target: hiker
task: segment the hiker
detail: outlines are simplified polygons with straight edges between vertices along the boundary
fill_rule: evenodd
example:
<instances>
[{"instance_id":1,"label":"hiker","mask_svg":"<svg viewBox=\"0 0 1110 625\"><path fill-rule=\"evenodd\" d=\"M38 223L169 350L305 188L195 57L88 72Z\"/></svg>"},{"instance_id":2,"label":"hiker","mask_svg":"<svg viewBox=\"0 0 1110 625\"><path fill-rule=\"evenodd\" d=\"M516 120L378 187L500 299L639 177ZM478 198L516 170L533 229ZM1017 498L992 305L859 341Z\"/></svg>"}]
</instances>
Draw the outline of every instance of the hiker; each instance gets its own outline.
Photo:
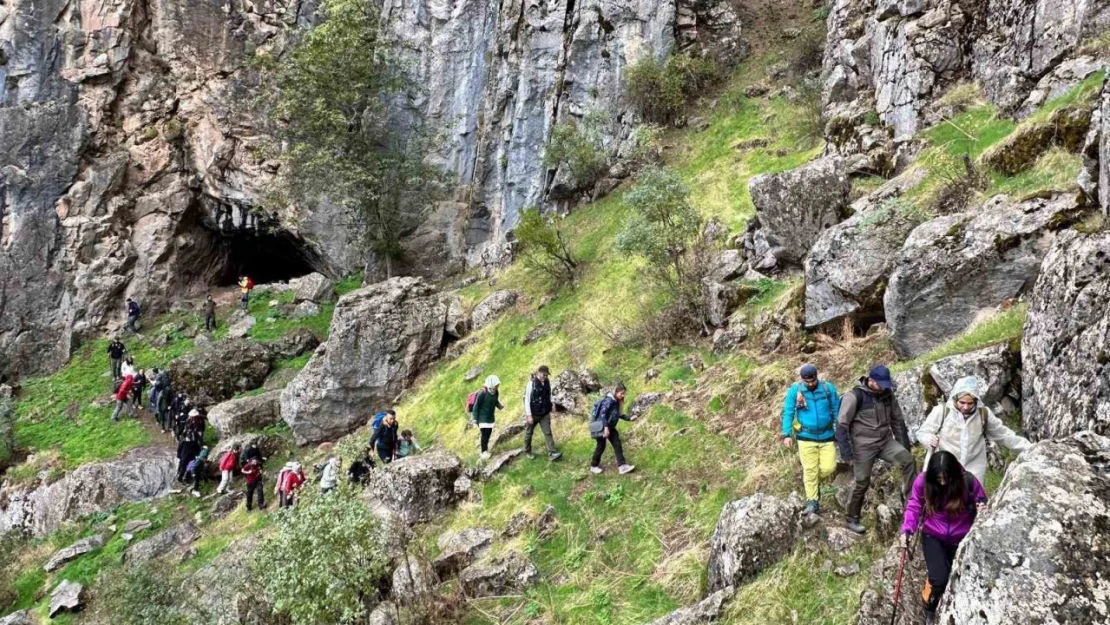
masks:
<instances>
[{"instance_id":1,"label":"hiker","mask_svg":"<svg viewBox=\"0 0 1110 625\"><path fill-rule=\"evenodd\" d=\"M265 460L256 440L253 440L248 443L246 451L244 451L240 459L243 464L252 460L257 460L261 465Z\"/></svg>"},{"instance_id":2,"label":"hiker","mask_svg":"<svg viewBox=\"0 0 1110 625\"><path fill-rule=\"evenodd\" d=\"M305 477L299 462L291 461L282 472L279 478L276 493L279 497L279 507L283 508L294 506L295 492L305 483Z\"/></svg>"},{"instance_id":3,"label":"hiker","mask_svg":"<svg viewBox=\"0 0 1110 625\"><path fill-rule=\"evenodd\" d=\"M841 403L836 389L832 382L819 380L817 366L806 364L799 369L800 381L791 385L785 395L782 413L782 443L788 449L792 447L796 436L799 457L802 465L804 489L807 501L804 514L816 514L820 512L819 495L821 482L832 478L836 470L835 426Z\"/></svg>"},{"instance_id":4,"label":"hiker","mask_svg":"<svg viewBox=\"0 0 1110 625\"><path fill-rule=\"evenodd\" d=\"M626 397L626 388L622 383L618 383L614 388L595 404L591 416L590 427L591 435L596 441L595 448L591 460L590 471L595 474L600 474L603 470L600 464L607 442L611 445L618 465L618 472L623 475L631 472L636 468L625 461L622 445L617 427L619 420L635 421L635 417L620 413L622 405Z\"/></svg>"},{"instance_id":5,"label":"hiker","mask_svg":"<svg viewBox=\"0 0 1110 625\"><path fill-rule=\"evenodd\" d=\"M126 306L126 313L127 319L125 327L134 333L138 333L140 328L138 322L141 312L139 304L130 297L127 297L125 302Z\"/></svg>"},{"instance_id":6,"label":"hiker","mask_svg":"<svg viewBox=\"0 0 1110 625\"><path fill-rule=\"evenodd\" d=\"M329 457L324 467L320 484L320 490L321 494L325 494L331 491L337 486L339 477L340 461L338 457L333 456Z\"/></svg>"},{"instance_id":7,"label":"hiker","mask_svg":"<svg viewBox=\"0 0 1110 625\"><path fill-rule=\"evenodd\" d=\"M539 367L536 372L530 378L526 386L523 400L526 425L524 440L524 447L525 453L530 459L535 457L532 451L532 441L535 428L539 426L545 439L547 453L550 461L558 461L563 455L557 451L552 434L550 417L553 407L551 396L550 369L545 365Z\"/></svg>"},{"instance_id":8,"label":"hiker","mask_svg":"<svg viewBox=\"0 0 1110 625\"><path fill-rule=\"evenodd\" d=\"M147 405L148 410L153 414L157 414L157 409L158 395L162 388L159 383L160 370L156 367L151 369L150 382L151 389L148 396Z\"/></svg>"},{"instance_id":9,"label":"hiker","mask_svg":"<svg viewBox=\"0 0 1110 625\"><path fill-rule=\"evenodd\" d=\"M396 456L398 460L415 454L421 450L421 447L415 439L411 430L403 430L400 435Z\"/></svg>"},{"instance_id":10,"label":"hiker","mask_svg":"<svg viewBox=\"0 0 1110 625\"><path fill-rule=\"evenodd\" d=\"M252 509L252 502L256 494L259 511L265 508L263 481L262 465L260 456L253 456L246 459L242 467L241 472L246 483L246 508L249 513Z\"/></svg>"},{"instance_id":11,"label":"hiker","mask_svg":"<svg viewBox=\"0 0 1110 625\"><path fill-rule=\"evenodd\" d=\"M186 426L189 412L191 411L191 403L185 393L178 393L174 398L174 402L176 406L171 408L173 419L173 428L175 437L178 441L186 438Z\"/></svg>"},{"instance_id":12,"label":"hiker","mask_svg":"<svg viewBox=\"0 0 1110 625\"><path fill-rule=\"evenodd\" d=\"M952 388L947 403L935 407L915 434L917 438L927 450L926 464L929 460L928 455L940 449L954 454L965 469L976 477L980 483L985 482L988 465L986 441L991 441L1016 453L1020 453L1031 446L1030 442L1007 427L980 398L978 379L972 376L959 379Z\"/></svg>"},{"instance_id":13,"label":"hiker","mask_svg":"<svg viewBox=\"0 0 1110 625\"><path fill-rule=\"evenodd\" d=\"M169 418L172 389L170 388L168 374L164 371L155 370L156 374L152 388L152 399L153 411L156 415L159 426L163 434L172 428L172 424Z\"/></svg>"},{"instance_id":14,"label":"hiker","mask_svg":"<svg viewBox=\"0 0 1110 625\"><path fill-rule=\"evenodd\" d=\"M241 310L248 311L249 295L250 292L253 288L253 280L246 276L241 276L238 282L241 292Z\"/></svg>"},{"instance_id":15,"label":"hiker","mask_svg":"<svg viewBox=\"0 0 1110 625\"><path fill-rule=\"evenodd\" d=\"M363 457L352 462L348 469L348 479L351 484L364 484L371 470L375 468L375 463L373 462L371 446L364 449Z\"/></svg>"},{"instance_id":16,"label":"hiker","mask_svg":"<svg viewBox=\"0 0 1110 625\"><path fill-rule=\"evenodd\" d=\"M220 460L219 467L221 474L221 480L217 488L217 493L221 494L230 489L233 473L239 468L239 455L241 451L241 445L237 443L232 446L231 450L225 452Z\"/></svg>"},{"instance_id":17,"label":"hiker","mask_svg":"<svg viewBox=\"0 0 1110 625\"><path fill-rule=\"evenodd\" d=\"M987 497L980 481L962 465L952 453L941 450L932 455L925 471L915 479L905 511L901 531L904 548L908 548L911 536L920 530L922 547L927 571L927 579L922 596L927 625L934 622L935 613L947 585L958 546L970 530L979 510L986 504Z\"/></svg>"},{"instance_id":18,"label":"hiker","mask_svg":"<svg viewBox=\"0 0 1110 625\"><path fill-rule=\"evenodd\" d=\"M121 378L121 374L122 360L126 349L123 343L119 340L118 336L114 336L107 346L107 351L110 360L111 372L113 382Z\"/></svg>"},{"instance_id":19,"label":"hiker","mask_svg":"<svg viewBox=\"0 0 1110 625\"><path fill-rule=\"evenodd\" d=\"M915 477L915 462L909 451L908 433L899 403L893 392L893 385L888 367L879 365L871 368L867 376L860 378L858 385L842 397L836 429L836 437L842 459L853 464L854 481L847 510L846 528L855 533L862 534L867 530L859 521L865 495L869 489L873 465L878 458L888 463L900 465L903 478L902 492L904 497L908 496Z\"/></svg>"},{"instance_id":20,"label":"hiker","mask_svg":"<svg viewBox=\"0 0 1110 625\"><path fill-rule=\"evenodd\" d=\"M140 369L133 378L132 395L132 401L135 408L141 408L142 404L142 398L145 387L148 381L144 370Z\"/></svg>"},{"instance_id":21,"label":"hiker","mask_svg":"<svg viewBox=\"0 0 1110 625\"><path fill-rule=\"evenodd\" d=\"M121 376L125 377L128 376L134 376L137 372L137 371L134 365L134 359L130 356L125 357L121 366Z\"/></svg>"},{"instance_id":22,"label":"hiker","mask_svg":"<svg viewBox=\"0 0 1110 625\"><path fill-rule=\"evenodd\" d=\"M115 401L115 407L111 417L113 422L118 422L121 411L125 412L130 415L133 415L130 395L134 379L132 375L126 375L123 379L113 397Z\"/></svg>"},{"instance_id":23,"label":"hiker","mask_svg":"<svg viewBox=\"0 0 1110 625\"><path fill-rule=\"evenodd\" d=\"M380 459L386 464L396 459L399 438L397 418L394 411L388 411L374 430L368 445L375 449Z\"/></svg>"},{"instance_id":24,"label":"hiker","mask_svg":"<svg viewBox=\"0 0 1110 625\"><path fill-rule=\"evenodd\" d=\"M205 328L206 332L213 332L216 328L216 303L210 294L208 294L203 305Z\"/></svg>"},{"instance_id":25,"label":"hiker","mask_svg":"<svg viewBox=\"0 0 1110 625\"><path fill-rule=\"evenodd\" d=\"M178 443L176 456L178 460L177 481L184 483L187 470L189 465L197 455L201 449L200 443L185 438Z\"/></svg>"},{"instance_id":26,"label":"hiker","mask_svg":"<svg viewBox=\"0 0 1110 625\"><path fill-rule=\"evenodd\" d=\"M199 407L191 409L188 413L188 418L186 422L184 435L198 442L203 442L206 426L206 411L202 408Z\"/></svg>"},{"instance_id":27,"label":"hiker","mask_svg":"<svg viewBox=\"0 0 1110 625\"><path fill-rule=\"evenodd\" d=\"M480 459L485 460L491 458L488 449L490 436L495 425L495 411L503 408L499 401L499 391L500 379L495 375L491 375L486 378L485 383L476 394L471 410L471 423L479 428L480 436Z\"/></svg>"},{"instance_id":28,"label":"hiker","mask_svg":"<svg viewBox=\"0 0 1110 625\"><path fill-rule=\"evenodd\" d=\"M196 497L200 497L200 489L201 483L205 480L207 473L207 462L209 450L206 446L201 448L195 457L189 464L186 470L186 481L191 479L193 483L193 487L192 494Z\"/></svg>"}]
</instances>

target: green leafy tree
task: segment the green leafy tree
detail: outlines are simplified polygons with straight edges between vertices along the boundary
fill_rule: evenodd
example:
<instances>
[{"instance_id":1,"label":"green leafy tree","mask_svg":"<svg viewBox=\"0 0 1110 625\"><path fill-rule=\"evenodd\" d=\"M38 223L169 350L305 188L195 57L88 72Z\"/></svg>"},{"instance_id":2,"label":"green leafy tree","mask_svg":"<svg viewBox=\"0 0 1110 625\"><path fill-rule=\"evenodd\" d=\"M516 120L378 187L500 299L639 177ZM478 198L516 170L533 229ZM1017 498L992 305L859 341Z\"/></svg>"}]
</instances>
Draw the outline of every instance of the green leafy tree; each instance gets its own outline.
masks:
<instances>
[{"instance_id":1,"label":"green leafy tree","mask_svg":"<svg viewBox=\"0 0 1110 625\"><path fill-rule=\"evenodd\" d=\"M285 165L283 196L310 203L325 198L348 209L354 227L361 231L367 251L384 260L387 274L392 274L392 263L401 257L400 239L417 226L433 199L438 173L422 161L428 139L419 124L390 115L388 102L399 97L409 86L383 34L378 6L371 0L323 0L320 8L325 21L307 31L281 60L261 59L268 88L263 91L263 102L272 109L276 127L272 131L281 147L279 156Z\"/></svg>"},{"instance_id":2,"label":"green leafy tree","mask_svg":"<svg viewBox=\"0 0 1110 625\"><path fill-rule=\"evenodd\" d=\"M696 57L686 53L679 53L661 62L649 53L628 68L626 78L626 92L630 100L646 121L659 124L672 124L688 103L719 77L718 69L712 59Z\"/></svg>"},{"instance_id":3,"label":"green leafy tree","mask_svg":"<svg viewBox=\"0 0 1110 625\"><path fill-rule=\"evenodd\" d=\"M514 231L525 264L548 274L560 283L569 283L574 281L579 264L570 250L562 231L537 209L533 207L521 212L520 221Z\"/></svg>"},{"instance_id":4,"label":"green leafy tree","mask_svg":"<svg viewBox=\"0 0 1110 625\"><path fill-rule=\"evenodd\" d=\"M320 623L350 624L360 622L376 602L378 584L387 573L389 561L384 528L365 503L354 497L344 487L323 496L306 491L296 508L281 512L274 532L263 539L257 548L254 568L265 592L277 612L287 615L294 625L314 625Z\"/></svg>"},{"instance_id":5,"label":"green leafy tree","mask_svg":"<svg viewBox=\"0 0 1110 625\"><path fill-rule=\"evenodd\" d=\"M555 127L545 148L544 165L550 168L565 168L572 186L576 189L591 187L605 171L608 165L606 153L603 144L601 126L604 120L600 115L592 114L579 121L572 120Z\"/></svg>"}]
</instances>

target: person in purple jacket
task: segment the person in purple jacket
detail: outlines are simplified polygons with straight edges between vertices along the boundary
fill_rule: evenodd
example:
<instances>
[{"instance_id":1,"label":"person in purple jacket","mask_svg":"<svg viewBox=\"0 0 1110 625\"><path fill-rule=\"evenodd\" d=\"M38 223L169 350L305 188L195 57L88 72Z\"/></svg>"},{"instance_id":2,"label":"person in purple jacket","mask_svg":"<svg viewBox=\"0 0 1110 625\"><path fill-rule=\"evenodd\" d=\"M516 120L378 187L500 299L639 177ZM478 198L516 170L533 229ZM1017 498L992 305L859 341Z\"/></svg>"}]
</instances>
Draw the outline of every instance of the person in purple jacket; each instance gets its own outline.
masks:
<instances>
[{"instance_id":1,"label":"person in purple jacket","mask_svg":"<svg viewBox=\"0 0 1110 625\"><path fill-rule=\"evenodd\" d=\"M977 478L967 472L952 453L940 451L932 456L926 470L915 479L907 505L901 530L903 545L908 545L912 535L918 531L922 532L921 542L927 570L926 586L922 594L927 625L932 625L937 607L948 583L954 558L959 544L970 531L979 510L987 501L986 493Z\"/></svg>"}]
</instances>

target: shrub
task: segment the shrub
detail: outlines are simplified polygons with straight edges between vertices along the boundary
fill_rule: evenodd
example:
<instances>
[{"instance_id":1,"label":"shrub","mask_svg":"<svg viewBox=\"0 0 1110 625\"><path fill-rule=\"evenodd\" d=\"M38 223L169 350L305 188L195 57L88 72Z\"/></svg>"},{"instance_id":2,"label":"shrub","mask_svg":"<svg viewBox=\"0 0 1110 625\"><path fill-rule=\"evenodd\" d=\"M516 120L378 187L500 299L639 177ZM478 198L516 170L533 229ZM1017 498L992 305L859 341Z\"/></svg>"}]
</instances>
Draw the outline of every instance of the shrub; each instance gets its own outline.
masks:
<instances>
[{"instance_id":1,"label":"shrub","mask_svg":"<svg viewBox=\"0 0 1110 625\"><path fill-rule=\"evenodd\" d=\"M595 115L588 115L580 122L571 121L554 128L545 148L544 165L550 168L565 168L574 189L590 188L605 171L607 167L607 156L602 142L601 119Z\"/></svg>"},{"instance_id":2,"label":"shrub","mask_svg":"<svg viewBox=\"0 0 1110 625\"><path fill-rule=\"evenodd\" d=\"M666 124L673 123L688 101L714 82L718 76L717 66L711 58L701 58L681 52L662 62L649 53L627 69L626 92L631 102L643 119L651 123Z\"/></svg>"},{"instance_id":3,"label":"shrub","mask_svg":"<svg viewBox=\"0 0 1110 625\"><path fill-rule=\"evenodd\" d=\"M789 63L790 72L795 76L803 76L822 67L824 55L824 30L808 29L800 37L795 40L797 46Z\"/></svg>"},{"instance_id":4,"label":"shrub","mask_svg":"<svg viewBox=\"0 0 1110 625\"><path fill-rule=\"evenodd\" d=\"M938 158L929 166L930 174L937 178L938 182L925 198L925 209L931 215L938 215L956 213L967 210L979 192L987 188L989 181L988 177L982 173L968 155L964 154L960 157Z\"/></svg>"},{"instance_id":5,"label":"shrub","mask_svg":"<svg viewBox=\"0 0 1110 625\"><path fill-rule=\"evenodd\" d=\"M634 129L630 138L631 147L627 155L629 165L635 168L641 168L647 165L657 163L662 160L663 143L662 139L664 128L655 124L641 124Z\"/></svg>"},{"instance_id":6,"label":"shrub","mask_svg":"<svg viewBox=\"0 0 1110 625\"><path fill-rule=\"evenodd\" d=\"M546 273L562 284L573 282L578 268L578 263L571 252L561 231L535 207L523 210L519 223L513 233L519 243L524 262L528 266Z\"/></svg>"},{"instance_id":7,"label":"shrub","mask_svg":"<svg viewBox=\"0 0 1110 625\"><path fill-rule=\"evenodd\" d=\"M359 622L376 602L378 584L387 573L389 561L384 527L364 503L351 496L345 485L337 491L324 495L315 494L314 489L307 489L297 508L281 512L274 532L261 541L255 555L255 571L275 611L288 615L294 625L312 625L316 623L349 624Z\"/></svg>"},{"instance_id":8,"label":"shrub","mask_svg":"<svg viewBox=\"0 0 1110 625\"><path fill-rule=\"evenodd\" d=\"M152 561L141 565L114 570L99 577L98 599L96 612L109 618L105 621L120 625L149 625L156 623L163 625L187 625L191 621L179 601L179 580L175 576L171 566Z\"/></svg>"}]
</instances>

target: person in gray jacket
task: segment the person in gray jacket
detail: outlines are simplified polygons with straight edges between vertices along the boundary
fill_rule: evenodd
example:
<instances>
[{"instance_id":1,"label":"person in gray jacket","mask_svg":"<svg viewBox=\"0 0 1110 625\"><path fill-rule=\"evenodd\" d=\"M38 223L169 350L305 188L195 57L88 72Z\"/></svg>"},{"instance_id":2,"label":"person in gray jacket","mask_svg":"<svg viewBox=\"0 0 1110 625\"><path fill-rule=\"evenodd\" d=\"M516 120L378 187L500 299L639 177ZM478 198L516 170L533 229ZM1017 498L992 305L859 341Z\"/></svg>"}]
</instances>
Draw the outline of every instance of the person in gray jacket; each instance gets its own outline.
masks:
<instances>
[{"instance_id":1,"label":"person in gray jacket","mask_svg":"<svg viewBox=\"0 0 1110 625\"><path fill-rule=\"evenodd\" d=\"M524 446L525 454L532 458L532 441L535 428L539 426L545 439L547 453L550 461L558 461L563 455L557 451L551 429L550 416L553 409L553 404L551 396L550 371L547 366L540 366L535 374L531 376L526 386L523 399L526 428L524 436Z\"/></svg>"},{"instance_id":2,"label":"person in gray jacket","mask_svg":"<svg viewBox=\"0 0 1110 625\"><path fill-rule=\"evenodd\" d=\"M867 376L860 379L859 384L842 397L836 429L836 438L842 459L853 464L854 480L848 505L846 526L852 532L863 534L867 529L859 522L865 495L869 488L874 463L878 459L900 467L903 480L902 489L903 497L908 497L916 475L915 461L909 451L910 443L902 412L894 393L891 375L887 367L879 365L871 368Z\"/></svg>"}]
</instances>

